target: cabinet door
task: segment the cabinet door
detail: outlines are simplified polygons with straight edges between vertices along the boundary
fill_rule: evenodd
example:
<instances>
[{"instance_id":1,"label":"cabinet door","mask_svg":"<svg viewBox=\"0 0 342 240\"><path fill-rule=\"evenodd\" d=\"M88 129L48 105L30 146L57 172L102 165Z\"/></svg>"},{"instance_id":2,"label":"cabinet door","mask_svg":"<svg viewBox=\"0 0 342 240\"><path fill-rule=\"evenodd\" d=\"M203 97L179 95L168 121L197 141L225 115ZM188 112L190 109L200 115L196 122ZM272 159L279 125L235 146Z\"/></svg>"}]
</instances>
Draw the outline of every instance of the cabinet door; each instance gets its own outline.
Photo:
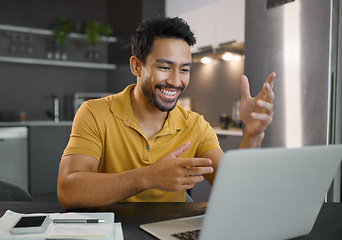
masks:
<instances>
[{"instance_id":1,"label":"cabinet door","mask_svg":"<svg viewBox=\"0 0 342 240\"><path fill-rule=\"evenodd\" d=\"M242 138L242 136L238 136L224 135L218 135L218 137L220 144L221 148L224 152L233 149L238 149L240 145Z\"/></svg>"},{"instance_id":2,"label":"cabinet door","mask_svg":"<svg viewBox=\"0 0 342 240\"><path fill-rule=\"evenodd\" d=\"M239 1L233 0L225 0L223 1L218 1L216 5L216 14L217 22L216 20L217 36L216 34L218 44L225 43L233 41L240 43L245 41L245 1L237 0Z\"/></svg>"},{"instance_id":3,"label":"cabinet door","mask_svg":"<svg viewBox=\"0 0 342 240\"><path fill-rule=\"evenodd\" d=\"M199 8L183 13L179 16L182 18L189 24L191 29L194 33L196 37L197 41L195 48L199 48L211 46L216 45L216 15L215 17L216 8L215 4L210 4Z\"/></svg>"},{"instance_id":4,"label":"cabinet door","mask_svg":"<svg viewBox=\"0 0 342 240\"><path fill-rule=\"evenodd\" d=\"M57 200L57 180L59 164L61 157L69 138L71 127L61 126L44 126L40 127L29 127L29 186L30 186L29 190L32 196L38 200Z\"/></svg>"},{"instance_id":5,"label":"cabinet door","mask_svg":"<svg viewBox=\"0 0 342 240\"><path fill-rule=\"evenodd\" d=\"M245 22L245 1L237 0L216 0L209 4L204 5L179 14L180 17L187 21L197 38L197 43L194 49L194 51L200 48L211 46L217 48L220 44L235 41L239 43L244 42Z\"/></svg>"},{"instance_id":6,"label":"cabinet door","mask_svg":"<svg viewBox=\"0 0 342 240\"><path fill-rule=\"evenodd\" d=\"M28 159L27 140L27 131L26 127L1 127L0 130L0 178L10 182L17 185L26 191L28 191L28 164L27 157Z\"/></svg>"}]
</instances>

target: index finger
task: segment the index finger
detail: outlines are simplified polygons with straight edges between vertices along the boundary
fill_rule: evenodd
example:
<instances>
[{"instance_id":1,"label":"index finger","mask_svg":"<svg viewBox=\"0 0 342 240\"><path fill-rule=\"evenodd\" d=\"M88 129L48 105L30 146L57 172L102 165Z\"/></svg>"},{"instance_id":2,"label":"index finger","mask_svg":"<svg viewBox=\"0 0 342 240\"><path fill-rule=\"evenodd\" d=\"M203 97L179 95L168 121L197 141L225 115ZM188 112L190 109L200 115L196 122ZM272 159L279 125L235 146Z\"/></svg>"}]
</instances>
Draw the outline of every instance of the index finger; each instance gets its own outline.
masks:
<instances>
[{"instance_id":1,"label":"index finger","mask_svg":"<svg viewBox=\"0 0 342 240\"><path fill-rule=\"evenodd\" d=\"M212 160L207 158L178 158L180 165L184 167L193 167L206 166L210 166L212 164Z\"/></svg>"},{"instance_id":2,"label":"index finger","mask_svg":"<svg viewBox=\"0 0 342 240\"><path fill-rule=\"evenodd\" d=\"M170 152L168 154L172 156L172 157L176 157L180 156L183 152L187 150L190 145L190 141L188 141L188 142L184 144Z\"/></svg>"}]
</instances>

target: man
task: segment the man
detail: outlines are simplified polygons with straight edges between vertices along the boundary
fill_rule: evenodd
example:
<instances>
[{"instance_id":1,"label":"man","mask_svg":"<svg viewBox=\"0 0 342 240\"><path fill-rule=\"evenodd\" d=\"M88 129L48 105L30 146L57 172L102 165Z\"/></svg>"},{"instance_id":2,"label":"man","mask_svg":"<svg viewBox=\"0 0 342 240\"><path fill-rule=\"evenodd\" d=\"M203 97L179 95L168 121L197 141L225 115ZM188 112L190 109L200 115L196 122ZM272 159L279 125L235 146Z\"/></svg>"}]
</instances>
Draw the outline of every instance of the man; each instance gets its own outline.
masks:
<instances>
[{"instance_id":1,"label":"man","mask_svg":"<svg viewBox=\"0 0 342 240\"><path fill-rule=\"evenodd\" d=\"M75 117L69 143L64 152L60 165L57 190L60 203L65 208L95 207L108 205L120 201L185 201L185 191L205 178L212 184L222 154L217 137L214 131L201 115L181 109L176 104L181 92L189 85L191 61L192 61L190 48L196 41L188 25L180 18L157 17L143 22L132 36L132 56L130 60L131 71L137 78L137 85L130 85L121 93L84 103L78 111ZM246 127L240 148L259 147L262 142L265 130L272 120L274 94L272 90L275 74L271 73L259 94L254 99L250 96L247 76L241 76L241 94L240 113Z\"/></svg>"}]
</instances>

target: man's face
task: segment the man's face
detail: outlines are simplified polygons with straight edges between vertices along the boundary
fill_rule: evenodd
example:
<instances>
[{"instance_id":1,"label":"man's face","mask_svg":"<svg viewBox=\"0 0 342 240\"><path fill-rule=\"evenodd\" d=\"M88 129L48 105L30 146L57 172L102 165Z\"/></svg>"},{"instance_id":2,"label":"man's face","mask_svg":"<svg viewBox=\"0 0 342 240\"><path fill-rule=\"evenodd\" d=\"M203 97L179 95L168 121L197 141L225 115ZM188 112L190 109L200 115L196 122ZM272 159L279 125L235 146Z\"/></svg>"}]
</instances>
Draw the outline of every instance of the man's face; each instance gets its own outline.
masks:
<instances>
[{"instance_id":1,"label":"man's face","mask_svg":"<svg viewBox=\"0 0 342 240\"><path fill-rule=\"evenodd\" d=\"M191 62L192 60L190 47L185 40L165 38L156 38L154 41L150 54L147 56L145 64L142 68L141 77L141 89L146 98L150 100L156 108L157 108L161 111L171 111L176 105L178 99L182 91L186 88L189 83Z\"/></svg>"}]
</instances>

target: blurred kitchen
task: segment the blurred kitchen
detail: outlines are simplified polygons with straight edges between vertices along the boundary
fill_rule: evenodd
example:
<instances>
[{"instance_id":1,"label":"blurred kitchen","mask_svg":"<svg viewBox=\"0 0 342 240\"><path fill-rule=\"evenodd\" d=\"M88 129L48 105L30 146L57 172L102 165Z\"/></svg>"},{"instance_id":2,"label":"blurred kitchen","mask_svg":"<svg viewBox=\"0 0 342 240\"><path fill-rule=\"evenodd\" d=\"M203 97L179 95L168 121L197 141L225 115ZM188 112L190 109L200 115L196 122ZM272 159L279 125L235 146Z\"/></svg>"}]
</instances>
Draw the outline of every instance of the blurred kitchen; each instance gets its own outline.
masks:
<instances>
[{"instance_id":1,"label":"blurred kitchen","mask_svg":"<svg viewBox=\"0 0 342 240\"><path fill-rule=\"evenodd\" d=\"M129 39L131 34L142 19L158 15L177 16L184 18L191 26L198 40L197 45L192 49L194 62L191 72L191 83L178 103L203 115L215 127L223 150L238 147L242 136L241 123L238 112L240 94L239 79L244 71L244 47L245 1L227 0L134 0L122 1L100 0L58 0L14 0L10 1L0 0L0 70L1 74L0 103L0 177L16 183L29 192L38 200L55 200L58 166L62 152L68 140L75 111L83 101L121 91L129 84L136 82L129 69L130 43ZM209 186L203 186L191 193L196 201L206 201L209 191Z\"/></svg>"}]
</instances>

